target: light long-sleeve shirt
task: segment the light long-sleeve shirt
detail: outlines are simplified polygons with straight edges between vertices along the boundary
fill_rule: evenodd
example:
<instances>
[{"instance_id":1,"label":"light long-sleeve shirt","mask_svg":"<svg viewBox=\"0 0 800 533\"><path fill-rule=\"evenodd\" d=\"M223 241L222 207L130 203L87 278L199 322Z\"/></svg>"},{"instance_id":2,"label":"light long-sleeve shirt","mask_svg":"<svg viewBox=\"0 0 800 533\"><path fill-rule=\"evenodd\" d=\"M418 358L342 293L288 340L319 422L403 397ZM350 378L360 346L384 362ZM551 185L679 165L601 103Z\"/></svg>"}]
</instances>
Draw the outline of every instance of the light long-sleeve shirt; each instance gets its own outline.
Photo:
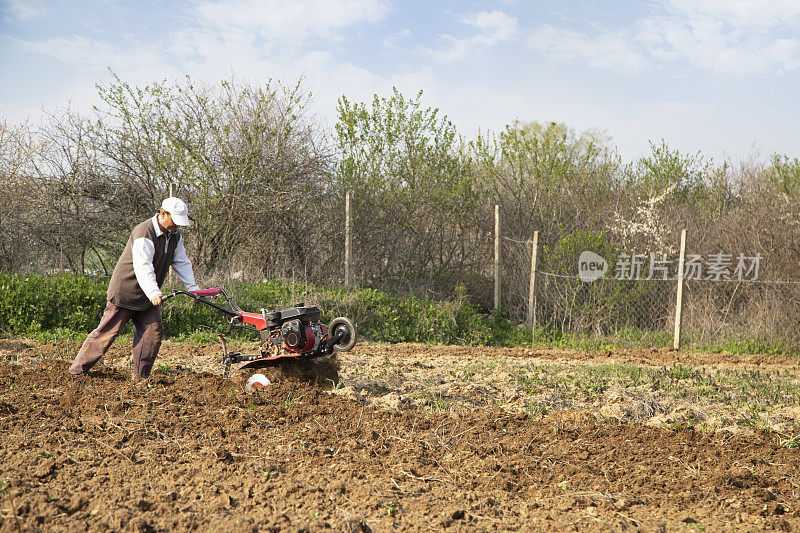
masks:
<instances>
[{"instance_id":1,"label":"light long-sleeve shirt","mask_svg":"<svg viewBox=\"0 0 800 533\"><path fill-rule=\"evenodd\" d=\"M160 287L166 279L170 267L173 267L179 278L186 288L190 290L198 289L194 276L191 263L187 256L179 230L167 234L158 226L157 216L140 223L134 228L116 265L110 281L107 293L109 301L120 307L136 311L144 311L152 305L152 298L161 294Z\"/></svg>"},{"instance_id":2,"label":"light long-sleeve shirt","mask_svg":"<svg viewBox=\"0 0 800 533\"><path fill-rule=\"evenodd\" d=\"M162 294L156 279L156 275L153 265L153 259L155 255L155 244L150 238L141 237L134 240L131 251L135 275L141 289L149 299ZM170 239L179 239L174 252L171 265L177 276L187 290L196 290L200 288L196 283L191 262L188 257L182 240L177 233L167 233L165 237L165 254L169 247ZM153 216L152 221L156 237L160 237L164 233L159 226L157 216Z\"/></svg>"}]
</instances>

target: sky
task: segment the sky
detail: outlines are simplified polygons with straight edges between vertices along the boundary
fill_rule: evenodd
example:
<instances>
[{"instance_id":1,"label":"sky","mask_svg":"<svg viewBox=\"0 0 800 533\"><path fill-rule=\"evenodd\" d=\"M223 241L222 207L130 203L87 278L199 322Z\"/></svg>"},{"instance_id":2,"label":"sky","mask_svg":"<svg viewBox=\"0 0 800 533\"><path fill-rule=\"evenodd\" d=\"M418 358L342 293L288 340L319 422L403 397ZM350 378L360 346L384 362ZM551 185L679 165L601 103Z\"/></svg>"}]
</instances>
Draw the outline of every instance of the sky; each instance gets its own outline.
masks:
<instances>
[{"instance_id":1,"label":"sky","mask_svg":"<svg viewBox=\"0 0 800 533\"><path fill-rule=\"evenodd\" d=\"M666 142L670 148L720 162L764 160L772 154L800 157L800 0L483 0L291 0L0 0L0 117L12 123L40 120L43 113L68 107L86 113L98 100L96 84L108 84L113 71L121 80L141 86L154 81L191 79L214 83L233 77L258 85L272 78L290 86L302 78L303 88L312 94L313 114L330 129L336 122L336 102L343 95L352 101L371 101L373 94L390 97L393 86L409 97L423 90L422 105L437 108L451 120L466 140L485 132L498 132L516 121L561 122L578 131L603 130L626 162L649 154L651 143Z\"/></svg>"}]
</instances>

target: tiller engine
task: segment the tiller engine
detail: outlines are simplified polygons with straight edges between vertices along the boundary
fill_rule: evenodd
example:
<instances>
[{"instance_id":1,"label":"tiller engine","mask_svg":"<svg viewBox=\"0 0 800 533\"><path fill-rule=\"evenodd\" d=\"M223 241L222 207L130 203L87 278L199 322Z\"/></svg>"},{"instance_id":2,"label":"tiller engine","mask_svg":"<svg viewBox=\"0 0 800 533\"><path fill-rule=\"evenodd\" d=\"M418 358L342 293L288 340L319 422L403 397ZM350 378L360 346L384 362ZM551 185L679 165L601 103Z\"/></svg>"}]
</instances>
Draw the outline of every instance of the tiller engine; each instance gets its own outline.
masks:
<instances>
[{"instance_id":1,"label":"tiller engine","mask_svg":"<svg viewBox=\"0 0 800 533\"><path fill-rule=\"evenodd\" d=\"M349 351L355 346L357 338L356 328L348 318L340 317L333 319L329 326L321 323L322 313L319 307L297 303L292 307L279 311L269 311L262 309L259 313L243 311L226 292L221 286L193 291L176 290L164 297L165 301L179 294L185 295L214 308L227 316L228 327L226 332L218 335L221 340L226 377L232 365L238 363L245 363L239 369L263 366L281 358L313 358L332 354L336 351ZM256 331L260 336L259 353L250 355L227 351L226 335L235 327ZM219 305L210 299L221 295L225 298L227 306Z\"/></svg>"}]
</instances>

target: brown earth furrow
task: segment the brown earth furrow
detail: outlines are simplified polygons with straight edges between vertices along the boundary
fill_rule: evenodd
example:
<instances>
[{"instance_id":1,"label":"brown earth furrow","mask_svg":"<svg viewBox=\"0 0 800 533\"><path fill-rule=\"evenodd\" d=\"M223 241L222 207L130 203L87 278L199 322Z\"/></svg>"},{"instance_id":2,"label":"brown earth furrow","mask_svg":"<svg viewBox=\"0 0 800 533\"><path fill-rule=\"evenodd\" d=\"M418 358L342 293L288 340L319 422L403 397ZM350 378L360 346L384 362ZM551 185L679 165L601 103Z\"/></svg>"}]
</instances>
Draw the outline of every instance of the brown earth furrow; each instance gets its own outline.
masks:
<instances>
[{"instance_id":1,"label":"brown earth furrow","mask_svg":"<svg viewBox=\"0 0 800 533\"><path fill-rule=\"evenodd\" d=\"M658 369L679 363L693 369L723 361L674 353L577 354L504 349L430 347L418 345L362 346L341 357L338 373L335 364L322 365L325 379L316 379L318 367L264 369L274 383L250 395L243 389L246 373L223 378L208 349L168 342L159 360L163 364L144 386L128 382L126 346L115 346L104 367L76 380L66 376L67 360L50 358L68 348L8 341L2 346L8 362L0 363L0 531L43 531L106 530L345 531L442 530L725 531L796 530L800 525L800 451L767 427L745 432L705 430L698 424L647 425L631 419L604 416L586 400L575 401L561 384L560 408L544 412L517 408L541 387L563 382L562 368L637 360ZM554 382L530 382L531 364L545 365ZM738 365L773 372L756 355ZM769 364L793 373L792 359L769 358ZM606 407L622 401L607 390L596 397ZM197 369L185 354L199 352L209 361ZM481 396L481 402L468 403L470 393ZM437 394L418 397L436 386Z\"/></svg>"}]
</instances>

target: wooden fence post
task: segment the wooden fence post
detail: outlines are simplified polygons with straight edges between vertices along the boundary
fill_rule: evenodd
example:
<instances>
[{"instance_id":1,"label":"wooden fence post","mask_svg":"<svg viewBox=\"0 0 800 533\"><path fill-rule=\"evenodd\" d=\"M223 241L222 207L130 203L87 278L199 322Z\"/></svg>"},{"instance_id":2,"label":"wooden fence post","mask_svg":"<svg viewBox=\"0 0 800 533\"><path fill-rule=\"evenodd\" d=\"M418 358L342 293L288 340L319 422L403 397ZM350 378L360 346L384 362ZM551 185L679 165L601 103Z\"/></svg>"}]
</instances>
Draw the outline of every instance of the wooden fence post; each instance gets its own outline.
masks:
<instances>
[{"instance_id":1,"label":"wooden fence post","mask_svg":"<svg viewBox=\"0 0 800 533\"><path fill-rule=\"evenodd\" d=\"M531 264L528 306L528 323L530 324L532 333L532 343L535 332L535 320L536 316L535 309L535 298L536 276L538 253L538 230L534 232L532 245Z\"/></svg>"},{"instance_id":2,"label":"wooden fence post","mask_svg":"<svg viewBox=\"0 0 800 533\"><path fill-rule=\"evenodd\" d=\"M494 308L496 309L501 306L501 236L500 213L500 208L499 204L495 204L495 231L494 254L495 277L494 298Z\"/></svg>"},{"instance_id":3,"label":"wooden fence post","mask_svg":"<svg viewBox=\"0 0 800 533\"><path fill-rule=\"evenodd\" d=\"M345 279L345 287L352 287L352 228L351 205L352 192L348 191L346 194L345 209Z\"/></svg>"},{"instance_id":4,"label":"wooden fence post","mask_svg":"<svg viewBox=\"0 0 800 533\"><path fill-rule=\"evenodd\" d=\"M681 326L682 314L682 299L684 272L685 253L686 243L686 229L683 229L681 233L680 252L677 277L677 288L676 307L674 333L673 348L677 350L680 345Z\"/></svg>"}]
</instances>

